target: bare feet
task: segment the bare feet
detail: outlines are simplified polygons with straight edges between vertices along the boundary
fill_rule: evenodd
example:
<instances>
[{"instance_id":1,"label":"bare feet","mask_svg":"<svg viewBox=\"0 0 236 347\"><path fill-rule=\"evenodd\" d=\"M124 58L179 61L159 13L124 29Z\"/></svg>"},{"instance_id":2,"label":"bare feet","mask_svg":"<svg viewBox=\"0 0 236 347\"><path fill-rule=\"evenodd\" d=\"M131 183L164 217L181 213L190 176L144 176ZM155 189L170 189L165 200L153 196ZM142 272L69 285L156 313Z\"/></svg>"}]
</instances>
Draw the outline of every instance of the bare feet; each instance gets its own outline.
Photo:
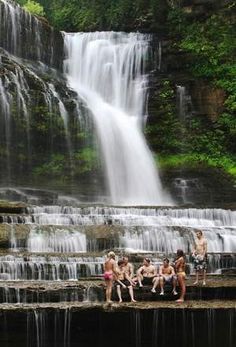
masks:
<instances>
[{"instance_id":1,"label":"bare feet","mask_svg":"<svg viewBox=\"0 0 236 347\"><path fill-rule=\"evenodd\" d=\"M173 295L177 295L178 294L176 290L173 290L172 294L173 292Z\"/></svg>"},{"instance_id":2,"label":"bare feet","mask_svg":"<svg viewBox=\"0 0 236 347\"><path fill-rule=\"evenodd\" d=\"M134 299L132 299L131 302L135 302L133 303L138 302Z\"/></svg>"},{"instance_id":3,"label":"bare feet","mask_svg":"<svg viewBox=\"0 0 236 347\"><path fill-rule=\"evenodd\" d=\"M198 285L198 281L196 281L192 284L194 285Z\"/></svg>"},{"instance_id":4,"label":"bare feet","mask_svg":"<svg viewBox=\"0 0 236 347\"><path fill-rule=\"evenodd\" d=\"M203 281L203 286L207 285L206 284L206 281Z\"/></svg>"},{"instance_id":5,"label":"bare feet","mask_svg":"<svg viewBox=\"0 0 236 347\"><path fill-rule=\"evenodd\" d=\"M121 300L120 298L119 303L122 303L122 299Z\"/></svg>"},{"instance_id":6,"label":"bare feet","mask_svg":"<svg viewBox=\"0 0 236 347\"><path fill-rule=\"evenodd\" d=\"M156 293L156 292L155 288L152 288L151 291L152 293Z\"/></svg>"},{"instance_id":7,"label":"bare feet","mask_svg":"<svg viewBox=\"0 0 236 347\"><path fill-rule=\"evenodd\" d=\"M178 303L183 303L185 301L183 299L179 299L174 302Z\"/></svg>"},{"instance_id":8,"label":"bare feet","mask_svg":"<svg viewBox=\"0 0 236 347\"><path fill-rule=\"evenodd\" d=\"M164 291L161 291L159 295L164 295Z\"/></svg>"}]
</instances>

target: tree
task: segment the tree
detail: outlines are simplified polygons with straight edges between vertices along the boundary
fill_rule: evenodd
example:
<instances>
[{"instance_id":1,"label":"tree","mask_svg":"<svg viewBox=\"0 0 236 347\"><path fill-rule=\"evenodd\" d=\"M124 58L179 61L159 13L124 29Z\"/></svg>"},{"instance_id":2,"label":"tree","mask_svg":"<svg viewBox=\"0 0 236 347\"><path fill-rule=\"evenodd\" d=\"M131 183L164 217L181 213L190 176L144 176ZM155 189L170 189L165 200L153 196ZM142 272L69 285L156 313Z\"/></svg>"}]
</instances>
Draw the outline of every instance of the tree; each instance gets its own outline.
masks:
<instances>
[{"instance_id":1,"label":"tree","mask_svg":"<svg viewBox=\"0 0 236 347\"><path fill-rule=\"evenodd\" d=\"M45 16L45 14L43 6L41 5L37 2L30 0L28 0L23 7L26 10L32 14L40 16Z\"/></svg>"}]
</instances>

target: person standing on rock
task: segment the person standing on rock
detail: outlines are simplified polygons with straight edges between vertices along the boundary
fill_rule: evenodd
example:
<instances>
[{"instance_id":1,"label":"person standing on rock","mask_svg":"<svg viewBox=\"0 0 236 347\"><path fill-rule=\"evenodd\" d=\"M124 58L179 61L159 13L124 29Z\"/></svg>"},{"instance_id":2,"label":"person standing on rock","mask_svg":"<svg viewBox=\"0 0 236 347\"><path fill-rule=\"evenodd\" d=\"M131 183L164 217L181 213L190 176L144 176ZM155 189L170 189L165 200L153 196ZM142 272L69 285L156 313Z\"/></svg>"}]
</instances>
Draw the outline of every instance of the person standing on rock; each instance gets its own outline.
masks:
<instances>
[{"instance_id":1,"label":"person standing on rock","mask_svg":"<svg viewBox=\"0 0 236 347\"><path fill-rule=\"evenodd\" d=\"M112 302L111 298L112 292L112 287L113 283L114 275L116 275L116 270L117 264L115 260L115 253L111 251L112 252L109 252L106 260L104 266L104 275L103 275L106 285L106 301L107 303L111 303Z\"/></svg>"},{"instance_id":2,"label":"person standing on rock","mask_svg":"<svg viewBox=\"0 0 236 347\"><path fill-rule=\"evenodd\" d=\"M178 300L175 301L179 303L185 302L184 301L186 290L186 286L185 281L186 277L185 268L186 264L183 250L178 249L177 252L177 257L175 263L175 267L178 283L180 287L180 296Z\"/></svg>"},{"instance_id":3,"label":"person standing on rock","mask_svg":"<svg viewBox=\"0 0 236 347\"><path fill-rule=\"evenodd\" d=\"M207 241L203 235L202 231L198 230L196 233L196 237L195 243L192 254L194 263L194 268L196 272L196 278L194 284L195 285L197 285L199 281L199 273L203 273L203 285L206 285L206 280L207 260Z\"/></svg>"}]
</instances>

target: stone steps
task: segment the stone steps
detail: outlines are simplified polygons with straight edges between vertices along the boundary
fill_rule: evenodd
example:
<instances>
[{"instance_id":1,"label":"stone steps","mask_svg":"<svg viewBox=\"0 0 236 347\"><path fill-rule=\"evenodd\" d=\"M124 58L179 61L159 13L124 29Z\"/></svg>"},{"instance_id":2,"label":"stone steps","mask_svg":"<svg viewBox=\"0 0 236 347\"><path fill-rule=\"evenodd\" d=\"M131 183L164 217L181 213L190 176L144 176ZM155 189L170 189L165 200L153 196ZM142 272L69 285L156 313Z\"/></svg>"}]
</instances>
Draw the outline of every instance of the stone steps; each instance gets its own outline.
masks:
<instances>
[{"instance_id":1,"label":"stone steps","mask_svg":"<svg viewBox=\"0 0 236 347\"><path fill-rule=\"evenodd\" d=\"M95 279L82 279L78 281L12 281L0 283L0 303L34 303L65 302L74 302L76 301L83 302L87 301L92 302L100 302L104 301L105 288L105 284L103 280ZM193 286L193 279L188 279L186 282L187 287L186 300L231 300L236 299L236 282L235 277L220 277L214 278L210 277L208 281L207 285L203 287L201 285L197 286ZM160 289L157 289L157 293L153 294L150 286L146 286L139 288L138 286L134 287L134 295L137 301L174 301L178 296L172 295L172 288L166 284L165 289L165 296L159 296ZM125 302L130 300L127 289L122 289L122 296ZM118 301L115 287L113 289L113 300ZM177 292L179 289L177 286Z\"/></svg>"}]
</instances>

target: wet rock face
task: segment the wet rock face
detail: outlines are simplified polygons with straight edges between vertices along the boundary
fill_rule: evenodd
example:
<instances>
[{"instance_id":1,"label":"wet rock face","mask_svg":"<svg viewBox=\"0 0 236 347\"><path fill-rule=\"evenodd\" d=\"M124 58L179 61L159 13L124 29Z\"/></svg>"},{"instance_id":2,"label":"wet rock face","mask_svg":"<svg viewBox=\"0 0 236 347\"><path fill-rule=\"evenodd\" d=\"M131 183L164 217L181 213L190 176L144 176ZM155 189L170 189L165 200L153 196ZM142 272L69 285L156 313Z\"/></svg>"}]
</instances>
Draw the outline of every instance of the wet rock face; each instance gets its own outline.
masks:
<instances>
[{"instance_id":1,"label":"wet rock face","mask_svg":"<svg viewBox=\"0 0 236 347\"><path fill-rule=\"evenodd\" d=\"M190 92L192 97L193 102L197 113L202 116L205 116L213 121L217 120L219 116L222 112L224 108L224 104L226 96L225 95L224 91L218 88L215 88L201 82L197 83L197 81L194 86Z\"/></svg>"},{"instance_id":2,"label":"wet rock face","mask_svg":"<svg viewBox=\"0 0 236 347\"><path fill-rule=\"evenodd\" d=\"M205 206L224 206L230 208L235 209L235 201L236 189L233 180L229 177L228 177L218 170L203 168L197 169L186 169L184 168L180 169L166 170L163 174L163 183L167 186L171 193L175 197L175 201L181 204L185 204Z\"/></svg>"},{"instance_id":3,"label":"wet rock face","mask_svg":"<svg viewBox=\"0 0 236 347\"><path fill-rule=\"evenodd\" d=\"M42 187L48 186L52 187L51 182L56 186L60 185L73 187L69 183L72 177L72 166L71 162L73 155L71 148L73 147L74 155L79 151L83 151L85 144L83 139L86 131L82 126L82 115L80 120L75 109L80 108L82 113L84 107L75 94L67 87L65 77L59 72L41 63L20 60L0 48L1 65L0 70L0 101L1 105L0 114L0 181L3 186L17 185ZM9 199L25 201L24 195L32 195L32 204L40 201L33 201L34 194L26 191L18 194L15 189L15 193L9 191ZM79 175L83 176L83 159L79 159L80 165L73 177ZM46 195L40 197L41 203L53 203L53 198L48 196L48 200ZM59 169L59 172L55 173L55 166ZM85 181L89 181L88 174ZM37 197L42 194L38 192Z\"/></svg>"},{"instance_id":4,"label":"wet rock face","mask_svg":"<svg viewBox=\"0 0 236 347\"><path fill-rule=\"evenodd\" d=\"M2 322L0 340L1 344L7 343L10 347L40 346L44 347L48 346L69 347L79 346L83 347L94 346L99 346L110 347L112 342L112 346L154 346L158 345L164 347L170 346L175 341L175 347L189 346L193 345L197 347L205 346L207 341L209 346L219 347L223 345L226 347L232 347L235 343L235 335L230 323L234 318L234 309L201 309L195 310L190 308L184 311L181 309L171 309L165 308L144 310L132 309L124 307L115 311L111 308L105 310L101 307L93 307L85 309L71 309L67 308L55 309L49 307L47 308L20 310L8 310L1 313ZM15 334L9 334L12 330Z\"/></svg>"},{"instance_id":5,"label":"wet rock face","mask_svg":"<svg viewBox=\"0 0 236 347\"><path fill-rule=\"evenodd\" d=\"M9 52L19 57L34 60L39 60L46 64L60 69L62 68L63 50L63 39L61 33L53 30L53 28L45 21L32 15L23 9L13 1L0 1L0 46L7 50Z\"/></svg>"}]
</instances>

